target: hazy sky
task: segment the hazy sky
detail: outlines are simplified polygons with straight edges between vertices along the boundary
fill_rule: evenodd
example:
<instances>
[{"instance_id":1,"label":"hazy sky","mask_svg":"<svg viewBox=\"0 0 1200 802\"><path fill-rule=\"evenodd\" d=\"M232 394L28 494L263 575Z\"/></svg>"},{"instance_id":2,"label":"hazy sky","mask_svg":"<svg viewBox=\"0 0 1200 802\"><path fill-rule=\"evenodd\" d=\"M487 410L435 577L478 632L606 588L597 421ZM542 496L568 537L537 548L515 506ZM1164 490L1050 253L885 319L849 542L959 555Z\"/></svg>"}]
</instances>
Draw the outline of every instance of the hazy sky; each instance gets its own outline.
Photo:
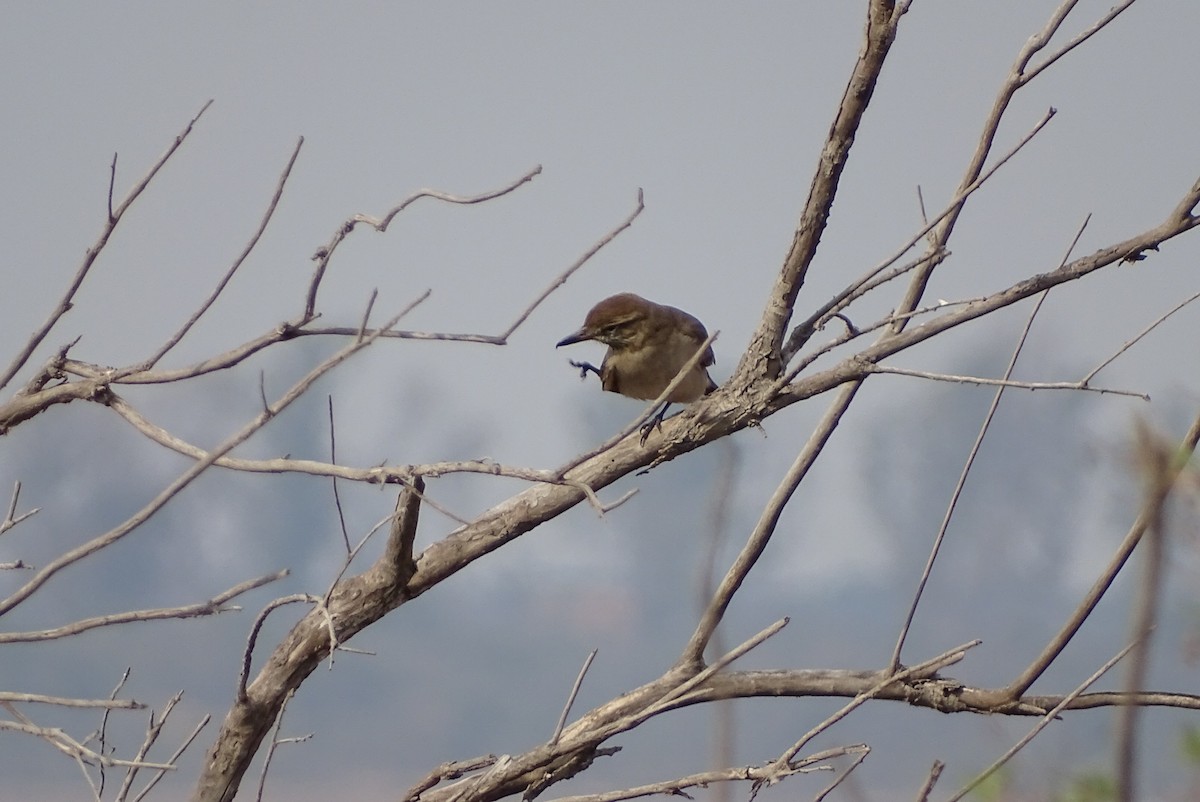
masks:
<instances>
[{"instance_id":1,"label":"hazy sky","mask_svg":"<svg viewBox=\"0 0 1200 802\"><path fill-rule=\"evenodd\" d=\"M326 395L335 395L339 458L353 466L488 457L507 464L552 467L613 433L641 408L579 379L552 344L577 327L595 300L625 290L685 308L720 333L714 376L721 382L736 365L788 246L825 135L860 45L864 1L744 4L661 3L342 4L325 12L292 4L12 4L0 33L0 92L5 101L0 329L4 363L50 310L102 226L113 152L120 198L209 98L215 100L186 143L127 215L41 356L81 334L75 357L116 366L144 358L192 311L246 243L299 136L306 140L271 228L215 308L167 362L180 366L258 335L299 312L315 251L354 213L379 215L422 186L465 195L501 187L540 163L544 172L512 195L477 207L417 202L383 236L360 226L336 254L319 300L324 324L356 326L373 288L380 321L431 289L405 328L498 333L558 274L631 211L642 187L646 212L533 314L505 346L385 341L343 367L247 445L243 454L327 458ZM354 641L377 656L345 655L307 682L289 711L284 734L317 733L312 742L283 749L268 788L279 799L324 799L337 788L389 800L438 762L485 753L516 753L546 739L585 653L598 648L577 712L652 678L673 660L694 622L713 489L727 459L738 464L722 559L732 556L827 402L815 398L733 438L607 490L606 500L636 486L640 495L602 521L582 506L471 567ZM986 644L951 674L975 685L1005 682L1040 648L1103 565L1137 507L1126 450L1137 413L1177 436L1200 398L1194 372L1198 313L1187 309L1097 377L1098 383L1151 393L1152 404L1111 396L1022 392L1007 397L964 498L905 658L914 662L976 636ZM996 147L1003 152L1054 106L1054 121L973 200L928 298L974 298L1056 265L1087 214L1082 254L1160 222L1200 173L1194 43L1200 6L1144 0L1016 96ZM338 566L341 539L327 481L210 473L119 547L67 572L0 624L6 630L53 626L98 612L196 601L252 576L288 566L293 577L244 598L245 613L126 629L0 654L0 689L88 697L106 696L127 664L135 669L126 693L157 707L178 688L188 692L168 731L173 746L204 712L224 715L252 615L276 595L324 590ZM785 516L776 539L729 614L725 639L737 643L785 614L793 622L746 665L869 668L886 662L908 598L991 391L881 376L870 382ZM919 226L918 185L932 214L952 195L998 87L1023 43L1044 24L1055 3L915 0L877 89L799 306L807 311L893 252ZM0 493L22 480L22 505L43 511L0 541L0 557L39 564L128 517L188 464L151 444L106 410L72 403L0 437ZM1034 380L1077 380L1197 286L1198 233L1137 264L1111 268L1050 295L1018 373ZM823 746L868 740L875 750L846 795L916 790L934 757L949 760L947 786L961 782L1005 750L1029 725L889 707L867 711L826 736ZM214 445L258 411L260 371L272 397L339 344L306 339L193 385L124 391L153 420L202 445ZM708 766L710 714L692 711L620 740L627 750L568 787L574 792L665 778ZM998 376L1030 307L1022 305L905 356L902 365ZM1196 668L1183 658L1196 600L1194 540L1177 541L1153 679L1169 689L1195 690ZM1028 790L1106 762L1107 713L1072 715L1018 766ZM86 790L72 763L27 737L0 733L0 776L11 799L84 797ZM774 758L836 704L792 701L738 706L738 761ZM1114 599L1038 690L1064 692L1124 644L1127 609ZM431 481L430 495L468 517L522 488L514 482L468 477ZM395 503L389 491L341 487L352 539L366 533ZM1168 712L1151 717L1170 786L1175 733L1196 718ZM212 724L160 798L183 796L216 729ZM37 721L87 733L96 718L30 708ZM1084 0L1064 28L1073 37L1111 5ZM445 536L456 524L426 510L417 545ZM126 757L144 723L116 715ZM895 295L866 300L857 323L887 312ZM785 793L811 797L821 780L800 778ZM276 638L297 614L283 612L267 628ZM570 356L599 360L601 348L578 345Z\"/></svg>"}]
</instances>

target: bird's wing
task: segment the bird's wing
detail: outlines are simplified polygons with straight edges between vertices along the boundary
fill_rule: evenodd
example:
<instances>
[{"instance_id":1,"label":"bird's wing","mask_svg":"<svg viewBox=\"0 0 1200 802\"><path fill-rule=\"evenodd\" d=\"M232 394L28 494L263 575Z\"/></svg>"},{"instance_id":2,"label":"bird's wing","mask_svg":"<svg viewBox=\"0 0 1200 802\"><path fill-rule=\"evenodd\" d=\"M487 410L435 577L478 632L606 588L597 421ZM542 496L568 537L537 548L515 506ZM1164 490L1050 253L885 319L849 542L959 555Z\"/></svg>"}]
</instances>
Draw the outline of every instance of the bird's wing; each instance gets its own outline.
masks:
<instances>
[{"instance_id":1,"label":"bird's wing","mask_svg":"<svg viewBox=\"0 0 1200 802\"><path fill-rule=\"evenodd\" d=\"M708 332L700 320L690 314L679 310L675 310L681 314L685 324L686 333L698 343L704 342L708 337ZM700 366L706 367L715 364L715 355L710 345L700 360Z\"/></svg>"}]
</instances>

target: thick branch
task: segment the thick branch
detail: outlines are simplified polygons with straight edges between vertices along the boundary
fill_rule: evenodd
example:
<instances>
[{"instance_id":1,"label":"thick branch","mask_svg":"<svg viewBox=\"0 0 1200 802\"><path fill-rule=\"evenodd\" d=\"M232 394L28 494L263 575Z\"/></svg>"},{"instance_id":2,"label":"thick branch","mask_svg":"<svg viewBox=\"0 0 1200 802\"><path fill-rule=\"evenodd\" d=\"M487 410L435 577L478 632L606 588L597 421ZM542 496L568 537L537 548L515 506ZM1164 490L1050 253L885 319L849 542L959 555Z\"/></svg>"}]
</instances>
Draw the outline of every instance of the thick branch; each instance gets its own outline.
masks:
<instances>
[{"instance_id":1,"label":"thick branch","mask_svg":"<svg viewBox=\"0 0 1200 802\"><path fill-rule=\"evenodd\" d=\"M848 161L850 151L897 31L900 18L907 8L907 2L896 3L889 0L871 0L863 45L821 154L790 250L770 295L758 329L736 373L777 377L782 369L780 354L783 337L798 294L827 223L842 173Z\"/></svg>"},{"instance_id":2,"label":"thick branch","mask_svg":"<svg viewBox=\"0 0 1200 802\"><path fill-rule=\"evenodd\" d=\"M337 643L346 641L411 597L407 585L416 567L412 559L412 545L415 538L424 483L418 476L400 492L386 551L365 573L339 581L329 596L328 603L310 611L278 645L253 682L248 685L226 715L219 734L206 757L202 777L195 790L193 800L233 800L242 777L288 697L319 664L332 648L331 627Z\"/></svg>"}]
</instances>

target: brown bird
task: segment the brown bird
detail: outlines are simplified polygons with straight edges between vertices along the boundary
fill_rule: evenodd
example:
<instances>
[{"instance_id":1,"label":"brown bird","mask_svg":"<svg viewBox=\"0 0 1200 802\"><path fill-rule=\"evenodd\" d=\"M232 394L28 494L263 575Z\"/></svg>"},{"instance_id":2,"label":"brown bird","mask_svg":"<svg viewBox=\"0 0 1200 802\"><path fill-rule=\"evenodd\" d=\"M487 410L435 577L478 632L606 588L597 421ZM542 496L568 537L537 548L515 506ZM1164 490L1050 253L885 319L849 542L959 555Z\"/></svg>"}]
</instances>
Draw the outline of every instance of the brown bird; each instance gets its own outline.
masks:
<instances>
[{"instance_id":1,"label":"brown bird","mask_svg":"<svg viewBox=\"0 0 1200 802\"><path fill-rule=\"evenodd\" d=\"M635 399L650 400L657 398L708 338L707 330L697 318L677 308L658 304L631 293L621 293L602 300L589 311L581 329L557 342L556 348L591 339L606 344L608 349L599 369L587 362L570 361L571 365L580 369L582 377L590 371L600 376L603 390L618 393ZM715 390L717 386L706 369L716 361L710 346L667 398L663 408L642 429L643 444L651 429L660 424L670 403L685 403L693 401Z\"/></svg>"}]
</instances>

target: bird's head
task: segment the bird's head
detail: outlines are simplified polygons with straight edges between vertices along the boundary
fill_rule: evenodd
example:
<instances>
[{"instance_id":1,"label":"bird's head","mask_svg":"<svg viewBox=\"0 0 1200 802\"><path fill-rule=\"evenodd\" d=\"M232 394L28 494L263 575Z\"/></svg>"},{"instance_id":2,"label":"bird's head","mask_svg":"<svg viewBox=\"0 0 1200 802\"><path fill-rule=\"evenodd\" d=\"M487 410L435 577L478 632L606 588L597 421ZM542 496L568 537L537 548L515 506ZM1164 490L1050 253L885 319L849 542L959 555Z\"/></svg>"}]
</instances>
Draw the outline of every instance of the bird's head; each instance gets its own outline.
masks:
<instances>
[{"instance_id":1,"label":"bird's head","mask_svg":"<svg viewBox=\"0 0 1200 802\"><path fill-rule=\"evenodd\" d=\"M652 303L632 293L623 293L603 299L589 311L581 328L558 342L556 348L592 339L618 350L639 345L646 334L646 322L651 313Z\"/></svg>"}]
</instances>

